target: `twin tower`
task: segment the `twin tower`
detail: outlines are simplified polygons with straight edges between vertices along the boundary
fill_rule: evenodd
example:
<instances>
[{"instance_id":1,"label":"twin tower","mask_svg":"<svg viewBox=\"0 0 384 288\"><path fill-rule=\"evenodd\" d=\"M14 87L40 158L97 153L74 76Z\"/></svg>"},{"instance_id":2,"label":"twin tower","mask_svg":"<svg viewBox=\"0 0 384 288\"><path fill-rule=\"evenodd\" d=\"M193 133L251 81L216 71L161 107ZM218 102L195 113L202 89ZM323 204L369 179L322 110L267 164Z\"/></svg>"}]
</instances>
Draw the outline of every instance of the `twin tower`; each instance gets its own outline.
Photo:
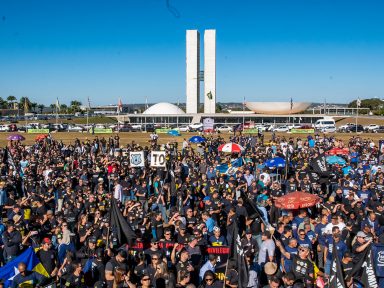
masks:
<instances>
[{"instance_id":1,"label":"twin tower","mask_svg":"<svg viewBox=\"0 0 384 288\"><path fill-rule=\"evenodd\" d=\"M200 82L204 80L204 113L215 113L216 109L216 30L204 30L204 71L200 71L200 33L196 30L187 30L186 35L186 113L198 113L198 110L200 102Z\"/></svg>"}]
</instances>

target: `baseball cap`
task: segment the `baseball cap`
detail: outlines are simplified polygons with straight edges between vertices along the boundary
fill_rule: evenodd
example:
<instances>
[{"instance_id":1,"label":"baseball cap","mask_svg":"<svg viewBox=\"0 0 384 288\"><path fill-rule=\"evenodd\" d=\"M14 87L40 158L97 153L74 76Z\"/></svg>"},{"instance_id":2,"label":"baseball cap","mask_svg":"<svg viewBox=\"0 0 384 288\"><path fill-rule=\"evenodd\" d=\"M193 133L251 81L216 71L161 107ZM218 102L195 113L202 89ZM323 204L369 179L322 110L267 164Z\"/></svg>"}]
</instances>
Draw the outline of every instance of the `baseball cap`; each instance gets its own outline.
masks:
<instances>
[{"instance_id":1,"label":"baseball cap","mask_svg":"<svg viewBox=\"0 0 384 288\"><path fill-rule=\"evenodd\" d=\"M187 227L183 224L182 223L179 227L179 230L185 230L186 228Z\"/></svg>"},{"instance_id":2,"label":"baseball cap","mask_svg":"<svg viewBox=\"0 0 384 288\"><path fill-rule=\"evenodd\" d=\"M364 238L368 236L362 231L359 231L356 236L359 237L361 237Z\"/></svg>"},{"instance_id":3,"label":"baseball cap","mask_svg":"<svg viewBox=\"0 0 384 288\"><path fill-rule=\"evenodd\" d=\"M91 243L95 243L93 244L97 243L97 237L93 236L89 238L89 242Z\"/></svg>"},{"instance_id":4,"label":"baseball cap","mask_svg":"<svg viewBox=\"0 0 384 288\"><path fill-rule=\"evenodd\" d=\"M52 243L50 239L47 237L45 237L42 242L44 243L42 244L51 244Z\"/></svg>"},{"instance_id":5,"label":"baseball cap","mask_svg":"<svg viewBox=\"0 0 384 288\"><path fill-rule=\"evenodd\" d=\"M209 196L205 196L203 200L204 201L210 201L211 199L211 197Z\"/></svg>"}]
</instances>

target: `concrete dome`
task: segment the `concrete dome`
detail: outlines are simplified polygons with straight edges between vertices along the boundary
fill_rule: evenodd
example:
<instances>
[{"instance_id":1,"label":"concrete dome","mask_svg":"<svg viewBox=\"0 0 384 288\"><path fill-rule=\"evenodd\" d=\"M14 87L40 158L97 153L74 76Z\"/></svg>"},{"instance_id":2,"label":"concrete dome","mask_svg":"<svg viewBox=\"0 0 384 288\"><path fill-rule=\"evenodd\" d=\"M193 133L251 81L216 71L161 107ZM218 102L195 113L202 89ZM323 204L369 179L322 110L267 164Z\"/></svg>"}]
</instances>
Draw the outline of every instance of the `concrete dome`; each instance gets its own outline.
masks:
<instances>
[{"instance_id":1,"label":"concrete dome","mask_svg":"<svg viewBox=\"0 0 384 288\"><path fill-rule=\"evenodd\" d=\"M150 107L143 112L143 114L150 115L181 115L186 113L181 109L175 105L170 103L162 102L160 103L158 103Z\"/></svg>"}]
</instances>

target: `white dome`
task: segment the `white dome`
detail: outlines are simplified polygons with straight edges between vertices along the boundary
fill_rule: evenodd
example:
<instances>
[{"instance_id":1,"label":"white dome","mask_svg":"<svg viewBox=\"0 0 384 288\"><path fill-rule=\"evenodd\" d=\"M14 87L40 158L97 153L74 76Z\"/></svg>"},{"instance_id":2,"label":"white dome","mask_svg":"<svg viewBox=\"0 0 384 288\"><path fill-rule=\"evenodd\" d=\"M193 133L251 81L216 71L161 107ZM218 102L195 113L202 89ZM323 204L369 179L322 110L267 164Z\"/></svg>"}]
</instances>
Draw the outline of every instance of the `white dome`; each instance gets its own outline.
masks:
<instances>
[{"instance_id":1,"label":"white dome","mask_svg":"<svg viewBox=\"0 0 384 288\"><path fill-rule=\"evenodd\" d=\"M150 107L143 112L143 114L152 115L178 115L185 114L185 112L181 109L175 105L170 103L162 102L160 103L158 103Z\"/></svg>"}]
</instances>

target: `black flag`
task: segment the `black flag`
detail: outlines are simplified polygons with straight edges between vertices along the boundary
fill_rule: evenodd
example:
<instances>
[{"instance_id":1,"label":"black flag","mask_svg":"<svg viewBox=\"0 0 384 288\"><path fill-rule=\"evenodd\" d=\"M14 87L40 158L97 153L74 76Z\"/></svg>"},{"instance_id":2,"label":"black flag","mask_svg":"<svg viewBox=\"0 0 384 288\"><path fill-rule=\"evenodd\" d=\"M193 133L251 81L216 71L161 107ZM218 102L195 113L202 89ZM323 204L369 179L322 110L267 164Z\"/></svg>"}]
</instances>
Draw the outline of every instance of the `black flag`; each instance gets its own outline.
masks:
<instances>
[{"instance_id":1,"label":"black flag","mask_svg":"<svg viewBox=\"0 0 384 288\"><path fill-rule=\"evenodd\" d=\"M130 245L132 245L136 236L134 232L131 227L122 214L117 204L116 198L112 198L111 203L110 225L112 230L116 235L118 241L120 245L128 243Z\"/></svg>"},{"instance_id":2,"label":"black flag","mask_svg":"<svg viewBox=\"0 0 384 288\"><path fill-rule=\"evenodd\" d=\"M332 259L330 276L329 283L329 287L338 288L342 288L346 287L343 275L339 257L338 258L338 253L335 243L333 246L332 253L333 259Z\"/></svg>"},{"instance_id":3,"label":"black flag","mask_svg":"<svg viewBox=\"0 0 384 288\"><path fill-rule=\"evenodd\" d=\"M4 152L3 159L3 163L4 163L9 166L11 166L16 172L16 166L14 162L13 157L8 148L9 147L6 147Z\"/></svg>"},{"instance_id":4,"label":"black flag","mask_svg":"<svg viewBox=\"0 0 384 288\"><path fill-rule=\"evenodd\" d=\"M248 286L249 274L248 270L248 266L246 262L244 251L242 247L241 248L241 243L240 236L238 232L238 226L236 220L235 220L233 225L235 225L233 230L230 253L230 258L235 260L237 268L239 280L238 278L238 287L241 288L245 288Z\"/></svg>"},{"instance_id":5,"label":"black flag","mask_svg":"<svg viewBox=\"0 0 384 288\"><path fill-rule=\"evenodd\" d=\"M310 169L309 173L310 179L312 182L316 182L321 184L329 182L330 175L326 161L326 157L325 157L324 153L323 153L318 156L314 158L310 161Z\"/></svg>"},{"instance_id":6,"label":"black flag","mask_svg":"<svg viewBox=\"0 0 384 288\"><path fill-rule=\"evenodd\" d=\"M359 262L355 264L351 272L351 277L355 277L361 275L361 277L360 281L364 286L365 287L375 288L379 288L379 286L376 277L372 260L371 248L371 244L362 252L363 256Z\"/></svg>"}]
</instances>

